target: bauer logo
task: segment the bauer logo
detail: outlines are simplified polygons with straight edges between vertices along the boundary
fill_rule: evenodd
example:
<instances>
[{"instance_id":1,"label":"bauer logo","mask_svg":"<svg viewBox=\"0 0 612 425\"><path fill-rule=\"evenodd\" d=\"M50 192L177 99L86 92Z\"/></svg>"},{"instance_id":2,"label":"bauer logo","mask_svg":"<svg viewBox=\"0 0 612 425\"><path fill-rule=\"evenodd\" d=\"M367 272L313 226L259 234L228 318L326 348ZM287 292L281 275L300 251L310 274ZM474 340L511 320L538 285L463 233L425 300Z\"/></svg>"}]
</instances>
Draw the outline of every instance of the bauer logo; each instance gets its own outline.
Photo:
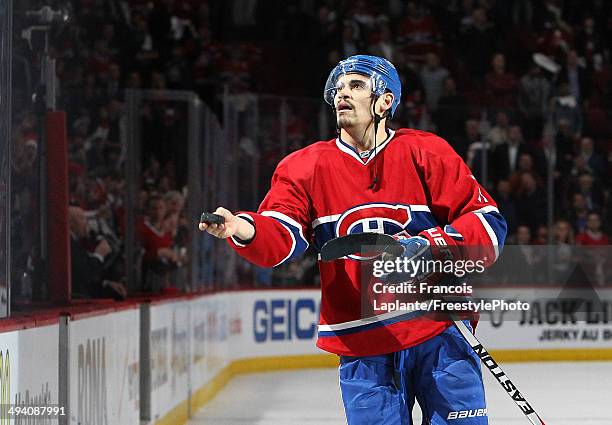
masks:
<instances>
[{"instance_id":1,"label":"bauer logo","mask_svg":"<svg viewBox=\"0 0 612 425\"><path fill-rule=\"evenodd\" d=\"M407 234L407 228L412 219L411 211L409 206L404 205L376 203L357 206L350 209L341 215L336 223L335 230L335 236L338 237L356 233L383 233L391 235L401 234L403 232ZM360 260L364 260L372 257L356 255L350 255L349 258Z\"/></svg>"},{"instance_id":2,"label":"bauer logo","mask_svg":"<svg viewBox=\"0 0 612 425\"><path fill-rule=\"evenodd\" d=\"M257 343L263 343L269 341L310 340L314 338L318 321L318 305L314 299L306 298L299 299L282 299L258 300L254 303L253 314L253 332L254 338Z\"/></svg>"},{"instance_id":3,"label":"bauer logo","mask_svg":"<svg viewBox=\"0 0 612 425\"><path fill-rule=\"evenodd\" d=\"M487 416L487 409L486 408L482 409L476 409L456 411L452 411L448 413L447 419L449 420L469 418Z\"/></svg>"}]
</instances>

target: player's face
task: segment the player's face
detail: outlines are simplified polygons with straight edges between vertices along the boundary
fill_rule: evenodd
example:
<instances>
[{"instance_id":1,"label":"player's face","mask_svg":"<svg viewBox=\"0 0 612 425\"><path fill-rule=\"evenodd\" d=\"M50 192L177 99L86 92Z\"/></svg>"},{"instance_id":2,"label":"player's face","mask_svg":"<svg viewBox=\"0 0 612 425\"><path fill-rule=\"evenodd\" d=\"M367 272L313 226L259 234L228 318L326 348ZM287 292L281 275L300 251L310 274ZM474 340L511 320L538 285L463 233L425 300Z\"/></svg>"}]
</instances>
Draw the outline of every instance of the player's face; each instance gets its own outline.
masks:
<instances>
[{"instance_id":1,"label":"player's face","mask_svg":"<svg viewBox=\"0 0 612 425\"><path fill-rule=\"evenodd\" d=\"M349 128L368 124L372 120L371 101L372 90L370 77L354 73L341 75L336 84L336 95L334 100L338 125L341 128Z\"/></svg>"}]
</instances>

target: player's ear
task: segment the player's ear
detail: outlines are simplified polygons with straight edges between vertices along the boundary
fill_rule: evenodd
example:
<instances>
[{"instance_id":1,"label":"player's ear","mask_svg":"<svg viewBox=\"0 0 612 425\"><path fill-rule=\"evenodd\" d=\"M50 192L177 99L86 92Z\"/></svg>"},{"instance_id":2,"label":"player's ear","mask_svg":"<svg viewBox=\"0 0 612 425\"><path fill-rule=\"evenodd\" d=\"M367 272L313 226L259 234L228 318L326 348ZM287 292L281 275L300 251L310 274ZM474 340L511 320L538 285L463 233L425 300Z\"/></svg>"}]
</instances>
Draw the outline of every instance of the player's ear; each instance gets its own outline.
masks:
<instances>
[{"instance_id":1,"label":"player's ear","mask_svg":"<svg viewBox=\"0 0 612 425\"><path fill-rule=\"evenodd\" d=\"M394 97L393 93L388 92L384 92L379 98L379 110L381 115L385 115L389 113L393 103Z\"/></svg>"}]
</instances>

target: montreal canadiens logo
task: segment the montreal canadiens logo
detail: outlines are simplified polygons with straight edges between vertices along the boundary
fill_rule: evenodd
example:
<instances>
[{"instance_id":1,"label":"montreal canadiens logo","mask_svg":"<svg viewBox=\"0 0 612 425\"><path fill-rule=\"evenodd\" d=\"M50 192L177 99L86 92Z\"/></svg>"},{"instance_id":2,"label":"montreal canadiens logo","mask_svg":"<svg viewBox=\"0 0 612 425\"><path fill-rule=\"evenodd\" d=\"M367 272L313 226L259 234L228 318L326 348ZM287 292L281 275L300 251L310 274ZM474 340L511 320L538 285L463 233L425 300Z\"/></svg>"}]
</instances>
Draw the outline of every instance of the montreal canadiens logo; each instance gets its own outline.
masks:
<instances>
[{"instance_id":1,"label":"montreal canadiens logo","mask_svg":"<svg viewBox=\"0 0 612 425\"><path fill-rule=\"evenodd\" d=\"M407 226L411 222L412 218L409 206L405 205L393 204L376 203L374 204L365 204L351 208L341 215L336 223L335 230L335 237L343 236L355 233L382 233L391 235L404 234L408 235L407 230ZM349 258L357 260L368 260L376 256L352 255L348 255Z\"/></svg>"}]
</instances>

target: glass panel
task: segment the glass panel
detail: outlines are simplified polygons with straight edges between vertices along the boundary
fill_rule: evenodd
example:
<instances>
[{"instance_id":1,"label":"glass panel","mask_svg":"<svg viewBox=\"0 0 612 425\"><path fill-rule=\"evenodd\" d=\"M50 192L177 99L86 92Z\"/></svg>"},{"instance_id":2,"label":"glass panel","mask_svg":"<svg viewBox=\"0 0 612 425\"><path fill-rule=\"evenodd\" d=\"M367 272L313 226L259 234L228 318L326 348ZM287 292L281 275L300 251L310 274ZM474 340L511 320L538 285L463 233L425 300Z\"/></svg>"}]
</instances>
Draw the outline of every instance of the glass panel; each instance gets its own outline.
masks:
<instances>
[{"instance_id":1,"label":"glass panel","mask_svg":"<svg viewBox=\"0 0 612 425\"><path fill-rule=\"evenodd\" d=\"M198 221L189 216L186 204L189 178L189 141L196 114L191 110L195 96L186 92L158 91L135 91L128 92L128 155L132 158L127 162L128 172L127 191L130 195L128 206L128 226L126 230L128 245L133 244L128 255L130 266L133 291L142 292L168 293L191 290L190 259L190 242L192 228Z\"/></svg>"},{"instance_id":2,"label":"glass panel","mask_svg":"<svg viewBox=\"0 0 612 425\"><path fill-rule=\"evenodd\" d=\"M125 107L121 91L113 95L98 92L72 84L66 84L58 101L58 107L66 112L68 142L69 220L72 255L72 298L122 298L126 283L125 246L124 242L125 222L125 190L126 184L124 167L126 154L121 135ZM85 261L78 260L90 257Z\"/></svg>"},{"instance_id":3,"label":"glass panel","mask_svg":"<svg viewBox=\"0 0 612 425\"><path fill-rule=\"evenodd\" d=\"M10 225L10 241L11 299L12 309L18 309L33 302L47 299L47 284L45 276L45 263L46 247L42 244L44 231L43 212L47 201L43 199L44 192L41 186L43 167L45 108L41 82L41 58L44 52L46 31L44 25L35 30L36 23L26 17L26 10L36 9L40 4L36 2L14 2L12 77L12 126L10 138L11 160L10 192L11 200Z\"/></svg>"},{"instance_id":4,"label":"glass panel","mask_svg":"<svg viewBox=\"0 0 612 425\"><path fill-rule=\"evenodd\" d=\"M12 0L0 3L0 317L7 317L10 309L9 300L9 228L8 217L10 217L9 194L9 182L10 164L9 149L11 137L11 86L10 81L12 58L12 30L11 26L12 20Z\"/></svg>"}]
</instances>

